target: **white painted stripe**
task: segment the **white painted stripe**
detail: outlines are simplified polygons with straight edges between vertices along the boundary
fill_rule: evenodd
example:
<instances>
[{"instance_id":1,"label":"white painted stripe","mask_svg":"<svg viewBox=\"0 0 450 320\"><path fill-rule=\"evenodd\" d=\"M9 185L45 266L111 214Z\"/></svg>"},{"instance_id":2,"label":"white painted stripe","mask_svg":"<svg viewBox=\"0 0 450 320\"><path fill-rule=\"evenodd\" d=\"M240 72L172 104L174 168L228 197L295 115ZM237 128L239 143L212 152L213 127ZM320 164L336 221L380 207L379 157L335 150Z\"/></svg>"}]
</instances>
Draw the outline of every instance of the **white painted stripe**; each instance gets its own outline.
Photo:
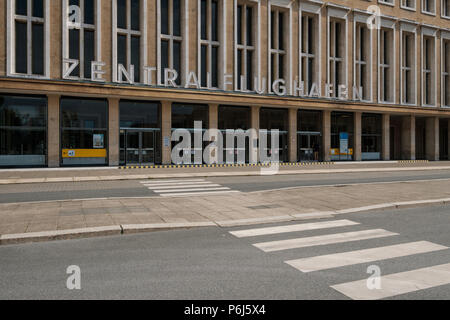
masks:
<instances>
[{"instance_id":1,"label":"white painted stripe","mask_svg":"<svg viewBox=\"0 0 450 320\"><path fill-rule=\"evenodd\" d=\"M221 187L221 185L219 184L215 184L209 183L211 184L197 185L189 184L185 185L181 185L165 186L156 186L148 187L148 189L153 190L171 189L188 188L213 187Z\"/></svg>"},{"instance_id":2,"label":"white painted stripe","mask_svg":"<svg viewBox=\"0 0 450 320\"><path fill-rule=\"evenodd\" d=\"M211 183L213 182L206 181L202 181L200 182L180 182L174 183L176 182L168 183L164 183L146 184L142 184L145 186L161 186L182 185L188 185L186 184L195 185L199 185Z\"/></svg>"},{"instance_id":3,"label":"white painted stripe","mask_svg":"<svg viewBox=\"0 0 450 320\"><path fill-rule=\"evenodd\" d=\"M230 190L230 188L226 187L220 187L216 188L201 188L183 189L179 189L161 190L153 190L154 192L159 193L178 192L185 192L200 191L204 191L211 190L209 191L218 190Z\"/></svg>"},{"instance_id":4,"label":"white painted stripe","mask_svg":"<svg viewBox=\"0 0 450 320\"><path fill-rule=\"evenodd\" d=\"M311 237L299 238L284 240L267 242L252 244L256 247L266 252L298 248L331 244L354 241L398 235L399 234L380 229L371 229L362 231L333 234L324 235Z\"/></svg>"},{"instance_id":5,"label":"white painted stripe","mask_svg":"<svg viewBox=\"0 0 450 320\"><path fill-rule=\"evenodd\" d=\"M336 221L330 221L310 223L297 224L291 225L272 227L251 229L235 231L231 231L230 233L238 238L265 235L284 233L295 232L300 231L321 229L355 225L360 224L349 220L338 220Z\"/></svg>"},{"instance_id":6,"label":"white painted stripe","mask_svg":"<svg viewBox=\"0 0 450 320\"><path fill-rule=\"evenodd\" d=\"M170 193L162 194L159 196L165 197L184 196L191 196L195 195L198 196L207 195L222 194L235 193L239 193L239 191L231 190L226 190L224 191L220 191L202 192L195 192L177 193Z\"/></svg>"},{"instance_id":7,"label":"white painted stripe","mask_svg":"<svg viewBox=\"0 0 450 320\"><path fill-rule=\"evenodd\" d=\"M447 249L447 247L426 241L419 241L417 242L405 243L396 245L373 248L361 250L332 254L300 259L285 261L286 263L303 272L308 272L328 269L364 263L407 256Z\"/></svg>"},{"instance_id":8,"label":"white painted stripe","mask_svg":"<svg viewBox=\"0 0 450 320\"><path fill-rule=\"evenodd\" d=\"M381 289L372 289L372 290L367 287L367 279L350 282L331 286L334 289L355 300L372 300L385 298L431 288L448 284L450 284L450 263L409 271L381 276Z\"/></svg>"},{"instance_id":9,"label":"white painted stripe","mask_svg":"<svg viewBox=\"0 0 450 320\"><path fill-rule=\"evenodd\" d=\"M170 180L167 179L163 180L149 180L141 181L139 182L143 184L150 183L162 183L179 182L193 182L206 181L203 179L189 179L183 180L179 179L175 180Z\"/></svg>"}]
</instances>

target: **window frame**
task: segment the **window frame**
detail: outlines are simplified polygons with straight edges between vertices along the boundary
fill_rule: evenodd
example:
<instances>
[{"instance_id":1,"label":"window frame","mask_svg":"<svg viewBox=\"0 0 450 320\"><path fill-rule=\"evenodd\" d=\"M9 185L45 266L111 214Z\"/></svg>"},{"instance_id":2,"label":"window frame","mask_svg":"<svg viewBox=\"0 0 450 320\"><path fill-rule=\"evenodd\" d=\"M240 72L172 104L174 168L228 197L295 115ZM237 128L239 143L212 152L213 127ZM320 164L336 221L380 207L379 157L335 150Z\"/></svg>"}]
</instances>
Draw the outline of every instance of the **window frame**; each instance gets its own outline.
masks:
<instances>
[{"instance_id":1,"label":"window frame","mask_svg":"<svg viewBox=\"0 0 450 320\"><path fill-rule=\"evenodd\" d=\"M420 38L421 54L421 105L424 107L437 107L437 88L438 80L437 76L438 72L436 54L437 56L437 29L431 29L422 27L422 30ZM433 38L434 59L433 64L434 62L434 69L425 69L425 63L424 44L425 38ZM432 85L434 81L434 91L432 87L431 91L434 96L434 100L433 104L427 104L425 100L426 99L425 90L425 82L426 80L424 76L425 73L429 73L434 76L434 79L430 79Z\"/></svg>"},{"instance_id":2,"label":"window frame","mask_svg":"<svg viewBox=\"0 0 450 320\"><path fill-rule=\"evenodd\" d=\"M441 7L440 11L441 13L441 17L445 19L450 19L450 0L441 0ZM445 8L444 4L447 2L448 5L447 10L447 14L444 14L444 6Z\"/></svg>"},{"instance_id":3,"label":"window frame","mask_svg":"<svg viewBox=\"0 0 450 320\"><path fill-rule=\"evenodd\" d=\"M449 61L448 65L445 63L445 43L448 43L448 50L447 55L449 55L450 56L450 32L443 34L441 30L441 57L444 57L444 58L441 58L441 107L448 108L450 108L450 98L449 96L449 100L446 105L445 103L445 86L446 82L444 79L446 78L449 88L450 86L450 61Z\"/></svg>"},{"instance_id":4,"label":"window frame","mask_svg":"<svg viewBox=\"0 0 450 320\"><path fill-rule=\"evenodd\" d=\"M395 0L378 0L378 3L381 4L393 7L395 7Z\"/></svg>"},{"instance_id":5,"label":"window frame","mask_svg":"<svg viewBox=\"0 0 450 320\"><path fill-rule=\"evenodd\" d=\"M417 32L417 25L402 24L400 28L400 91L400 104L404 105L408 105L417 106L417 93L418 84L417 52L418 39ZM411 61L412 67L404 66L404 44L403 40L404 36L404 33L413 37L412 41L414 46L413 55L413 61ZM404 74L407 71L413 71L411 75L413 77L414 87L414 97L413 102L408 103L405 99L404 92L404 87L405 83Z\"/></svg>"},{"instance_id":6,"label":"window frame","mask_svg":"<svg viewBox=\"0 0 450 320\"><path fill-rule=\"evenodd\" d=\"M140 31L132 30L131 25L131 0L127 0L127 29L118 28L117 13L117 0L113 0L112 3L112 81L119 83L126 83L128 82L118 78L120 71L118 67L118 35L126 35L127 39L127 66L124 66L128 73L130 72L131 58L131 37L135 36L139 36L140 40L140 70L134 70L135 74L139 71L139 83L145 83L143 70L147 63L147 12L148 8L147 4L147 0L140 0ZM135 83L135 79L133 78L130 82L131 83Z\"/></svg>"},{"instance_id":7,"label":"window frame","mask_svg":"<svg viewBox=\"0 0 450 320\"><path fill-rule=\"evenodd\" d=\"M198 0L198 29L197 42L198 40L197 59L198 81L200 88L217 89L221 88L222 86L224 70L226 47L224 50L222 43L225 43L225 23L226 0L217 0L217 41L212 40L212 6L211 4L212 0L207 0L207 23L206 30L207 34L206 39L202 39L202 19L201 4L202 0ZM202 46L207 46L207 61L206 72L212 75L212 55L213 47L217 49L217 86L212 86L212 76L206 80L207 87L202 86L202 72L203 74L202 65Z\"/></svg>"},{"instance_id":8,"label":"window frame","mask_svg":"<svg viewBox=\"0 0 450 320\"><path fill-rule=\"evenodd\" d=\"M260 1L248 0L234 0L234 26L233 30L234 34L234 91L240 91L239 84L241 80L242 73L238 75L238 54L245 58L243 62L244 67L241 66L241 71L245 69L245 75L247 75L247 60L248 52L252 52L252 79L249 80L245 78L243 79L253 82L253 88L257 86L261 89L261 83L259 84L254 83L254 79L257 78L259 82L261 82L260 75L261 77L260 58L260 28L261 30L260 19L261 5ZM241 23L242 34L244 35L241 45L238 42L238 6L243 6L243 12L247 13L247 8L252 7L252 18L254 25L256 20L256 26L252 31L252 45L247 45L247 23ZM247 22L246 15L245 16L245 22ZM247 90L251 90L248 87Z\"/></svg>"},{"instance_id":9,"label":"window frame","mask_svg":"<svg viewBox=\"0 0 450 320\"><path fill-rule=\"evenodd\" d=\"M170 11L171 6L169 4L169 34L163 34L161 30L161 0L157 0L157 84L161 86L164 84L164 80L161 75L162 71L161 52L161 45L162 41L169 41L169 68L173 70L173 44L175 41L180 43L180 71L177 80L182 84L188 73L189 63L189 33L188 29L189 23L189 0L180 0L181 4L180 13L181 18L180 27L181 35L177 36L173 35L173 12ZM174 0L167 0L172 3Z\"/></svg>"},{"instance_id":10,"label":"window frame","mask_svg":"<svg viewBox=\"0 0 450 320\"><path fill-rule=\"evenodd\" d=\"M417 0L412 0L414 4L414 6L412 7L408 7L406 1L408 0L401 0L400 3L400 8L405 9L403 10L414 11L414 13L417 9Z\"/></svg>"},{"instance_id":11,"label":"window frame","mask_svg":"<svg viewBox=\"0 0 450 320\"><path fill-rule=\"evenodd\" d=\"M82 14L83 20L80 25L75 27L80 31L79 46L79 62L78 66L80 71L78 76L68 76L67 79L75 79L92 80L92 73L90 78L86 78L84 74L84 33L85 29L94 32L95 36L94 41L94 61L99 61L101 56L101 0L94 0L94 6L95 10L94 17L94 24L84 24L84 14ZM65 19L69 12L69 0L62 0L62 52L62 67L61 71L63 76L66 70L70 67L69 59L70 46L69 35L69 31L72 23ZM79 0L84 10L84 0Z\"/></svg>"},{"instance_id":12,"label":"window frame","mask_svg":"<svg viewBox=\"0 0 450 320\"><path fill-rule=\"evenodd\" d=\"M356 29L359 27L364 26L363 17L367 19L366 15L362 16L358 16L354 15L353 32L354 35L353 40L353 85L351 89L352 91L352 99L353 97L353 87L356 87L356 71L357 67L364 65L366 66L366 70L369 74L367 75L368 79L368 99L364 99L364 93L361 101L366 102L373 102L373 72L372 68L373 56L373 32L370 28L364 27L368 36L369 44L367 61L361 61L357 60L356 53L357 40L356 35ZM367 38L365 42L367 43Z\"/></svg>"},{"instance_id":13,"label":"window frame","mask_svg":"<svg viewBox=\"0 0 450 320\"><path fill-rule=\"evenodd\" d=\"M15 11L16 5L16 0L8 0L6 3L7 23L6 28L7 76L24 78L45 79L50 79L50 0L43 0L43 18L33 17L32 14L32 0L27 0L27 15L17 15ZM27 26L27 73L20 73L16 72L15 57L15 44L16 40L15 33L15 25L16 21L26 22ZM31 31L33 23L43 24L43 74L41 75L32 73L32 33Z\"/></svg>"},{"instance_id":14,"label":"window frame","mask_svg":"<svg viewBox=\"0 0 450 320\"><path fill-rule=\"evenodd\" d=\"M378 58L377 67L378 77L377 81L378 85L378 94L377 99L380 104L396 104L396 86L395 73L397 69L396 62L396 49L395 45L396 41L396 26L395 21L388 20L382 19L380 28L378 30L377 48L378 54ZM388 64L384 63L381 63L381 30L386 30L392 33L392 51L390 55L392 62ZM389 68L392 74L391 77L392 86L390 86L392 91L391 93L392 97L389 101L384 100L381 96L382 81L382 77L381 68L385 69Z\"/></svg>"},{"instance_id":15,"label":"window frame","mask_svg":"<svg viewBox=\"0 0 450 320\"><path fill-rule=\"evenodd\" d=\"M278 79L272 79L272 54L274 54L278 59L277 65L278 67L280 54L284 56L284 63L283 78L277 78L285 80L286 95L292 95L292 70L288 67L293 64L292 57L292 34L291 30L293 30L292 26L292 2L285 6L281 4L274 5L269 2L267 10L268 18L268 59L267 63L268 81L268 94L274 94L272 88L273 82ZM287 37L288 41L284 45L285 49L280 50L279 48L272 48L272 35L271 37L272 26L271 15L273 10L278 13L277 16L284 14L283 23L288 26L282 34L288 33ZM278 25L275 29L276 39L278 39L279 35ZM281 71L277 68L277 75Z\"/></svg>"},{"instance_id":16,"label":"window frame","mask_svg":"<svg viewBox=\"0 0 450 320\"><path fill-rule=\"evenodd\" d=\"M303 79L303 60L313 59L313 62L316 73L316 80L315 84L319 94L321 93L322 57L322 23L321 6L316 4L307 4L303 2L300 2L299 11L299 20L298 41L299 45L298 52L299 56L298 67L298 75L299 83L303 81L305 95L309 95L312 88L308 88L307 79ZM303 53L303 21L304 17L313 18L317 26L314 37L317 43L313 44L315 53Z\"/></svg>"},{"instance_id":17,"label":"window frame","mask_svg":"<svg viewBox=\"0 0 450 320\"><path fill-rule=\"evenodd\" d=\"M428 15L435 16L436 16L436 0L422 0L421 3L421 13ZM433 7L433 11L427 11L423 8L425 8L425 2L428 1L433 1L434 6Z\"/></svg>"}]
</instances>

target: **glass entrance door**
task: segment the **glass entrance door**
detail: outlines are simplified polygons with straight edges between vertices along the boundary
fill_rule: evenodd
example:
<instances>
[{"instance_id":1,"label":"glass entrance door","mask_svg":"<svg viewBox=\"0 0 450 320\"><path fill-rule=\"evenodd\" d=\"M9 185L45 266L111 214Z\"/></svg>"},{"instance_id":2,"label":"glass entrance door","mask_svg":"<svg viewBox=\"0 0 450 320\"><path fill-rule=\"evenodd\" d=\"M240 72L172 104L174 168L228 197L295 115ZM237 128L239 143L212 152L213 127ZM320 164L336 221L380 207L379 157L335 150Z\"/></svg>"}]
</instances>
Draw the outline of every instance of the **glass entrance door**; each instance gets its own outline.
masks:
<instances>
[{"instance_id":1,"label":"glass entrance door","mask_svg":"<svg viewBox=\"0 0 450 320\"><path fill-rule=\"evenodd\" d=\"M310 162L319 161L320 159L321 133L312 132L299 132L297 137L298 151L298 161L303 161Z\"/></svg>"},{"instance_id":2,"label":"glass entrance door","mask_svg":"<svg viewBox=\"0 0 450 320\"><path fill-rule=\"evenodd\" d=\"M149 165L155 163L155 150L157 134L153 131L135 130L121 130L121 135L120 140L121 144L120 148L121 158L121 162L126 165Z\"/></svg>"}]
</instances>

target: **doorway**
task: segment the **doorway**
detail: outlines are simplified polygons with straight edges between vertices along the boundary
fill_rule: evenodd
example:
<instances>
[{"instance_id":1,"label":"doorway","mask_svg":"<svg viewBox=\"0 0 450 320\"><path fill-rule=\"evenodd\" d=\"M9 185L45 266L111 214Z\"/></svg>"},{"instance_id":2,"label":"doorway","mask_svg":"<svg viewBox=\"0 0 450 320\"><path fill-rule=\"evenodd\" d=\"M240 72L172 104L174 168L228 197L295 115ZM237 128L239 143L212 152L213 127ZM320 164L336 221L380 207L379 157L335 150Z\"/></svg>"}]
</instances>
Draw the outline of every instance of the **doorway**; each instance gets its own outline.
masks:
<instances>
[{"instance_id":1,"label":"doorway","mask_svg":"<svg viewBox=\"0 0 450 320\"><path fill-rule=\"evenodd\" d=\"M129 130L120 130L120 151L126 165L151 165L155 164L156 154L155 146L157 145L156 140L158 136L159 130Z\"/></svg>"},{"instance_id":2,"label":"doorway","mask_svg":"<svg viewBox=\"0 0 450 320\"><path fill-rule=\"evenodd\" d=\"M322 137L320 132L298 132L297 134L298 162L315 162L320 161L320 154L321 154L320 150L321 142Z\"/></svg>"}]
</instances>

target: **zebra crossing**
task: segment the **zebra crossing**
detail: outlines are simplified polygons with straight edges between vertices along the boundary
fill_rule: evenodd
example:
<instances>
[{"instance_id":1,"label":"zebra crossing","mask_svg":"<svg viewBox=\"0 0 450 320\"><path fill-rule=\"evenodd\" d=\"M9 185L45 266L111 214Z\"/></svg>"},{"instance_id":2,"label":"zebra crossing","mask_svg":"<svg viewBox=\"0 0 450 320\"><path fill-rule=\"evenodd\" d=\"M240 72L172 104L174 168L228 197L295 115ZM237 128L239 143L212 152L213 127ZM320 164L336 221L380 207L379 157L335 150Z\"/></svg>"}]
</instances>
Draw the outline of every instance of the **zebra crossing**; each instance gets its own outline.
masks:
<instances>
[{"instance_id":1,"label":"zebra crossing","mask_svg":"<svg viewBox=\"0 0 450 320\"><path fill-rule=\"evenodd\" d=\"M141 183L150 190L162 197L179 197L194 196L215 195L235 193L240 192L236 190L232 190L228 187L202 179L188 179L182 180L178 179L176 180L151 180L141 181Z\"/></svg>"},{"instance_id":2,"label":"zebra crossing","mask_svg":"<svg viewBox=\"0 0 450 320\"><path fill-rule=\"evenodd\" d=\"M382 286L378 289L368 288L367 279L358 279L354 281L329 285L331 288L354 300L370 300L388 298L399 295L450 284L450 263L390 274L381 275ZM305 273L311 273L324 270L337 269L344 267L384 260L400 258L450 249L445 246L427 241L415 241L411 242L394 244L383 246L377 246L365 249L334 253L288 260L284 262L299 271ZM282 240L261 242L252 241L252 245L266 253L285 250L298 249L327 245L343 244L358 241L397 236L400 234L381 229L370 229L366 230L326 234L317 236L299 237L291 237ZM238 238L260 237L276 235L286 235L290 233L314 230L325 230L329 228L350 227L361 226L361 224L350 220L343 219L308 223L293 224L270 227L261 227L232 231L228 232Z\"/></svg>"}]
</instances>

